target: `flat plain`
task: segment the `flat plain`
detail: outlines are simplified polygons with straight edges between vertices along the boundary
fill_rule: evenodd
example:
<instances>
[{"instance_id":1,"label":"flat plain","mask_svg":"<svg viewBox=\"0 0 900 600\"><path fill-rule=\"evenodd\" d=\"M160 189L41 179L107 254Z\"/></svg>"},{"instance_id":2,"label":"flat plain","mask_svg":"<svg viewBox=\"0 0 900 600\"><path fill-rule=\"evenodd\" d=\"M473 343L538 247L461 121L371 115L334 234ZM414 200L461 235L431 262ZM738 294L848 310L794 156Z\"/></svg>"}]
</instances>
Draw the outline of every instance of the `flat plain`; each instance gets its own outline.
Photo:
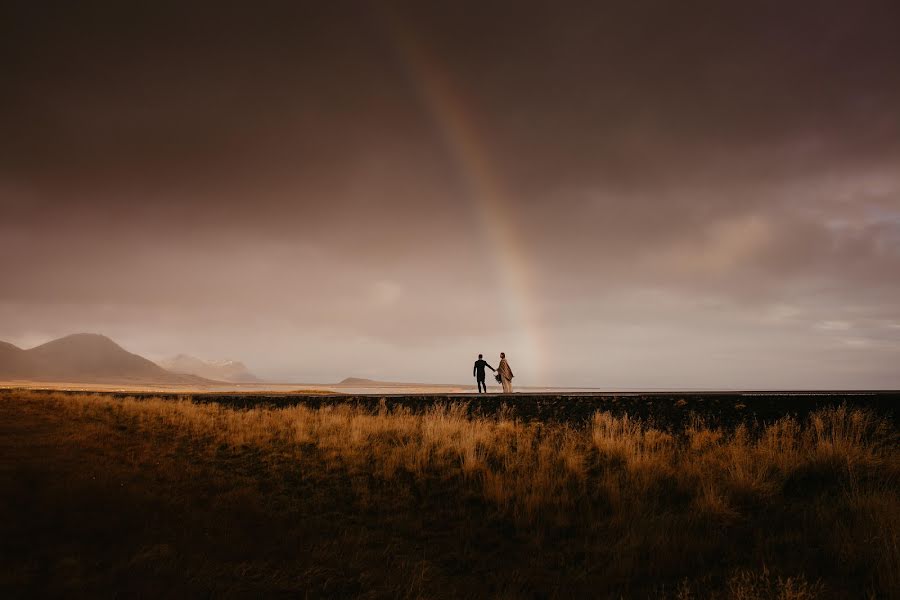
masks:
<instances>
[{"instance_id":1,"label":"flat plain","mask_svg":"<svg viewBox=\"0 0 900 600\"><path fill-rule=\"evenodd\" d=\"M225 394L95 393L28 390L0 390L0 548L3 564L0 591L4 596L299 595L310 597L890 598L900 596L900 452L895 393L721 393L454 395Z\"/></svg>"}]
</instances>

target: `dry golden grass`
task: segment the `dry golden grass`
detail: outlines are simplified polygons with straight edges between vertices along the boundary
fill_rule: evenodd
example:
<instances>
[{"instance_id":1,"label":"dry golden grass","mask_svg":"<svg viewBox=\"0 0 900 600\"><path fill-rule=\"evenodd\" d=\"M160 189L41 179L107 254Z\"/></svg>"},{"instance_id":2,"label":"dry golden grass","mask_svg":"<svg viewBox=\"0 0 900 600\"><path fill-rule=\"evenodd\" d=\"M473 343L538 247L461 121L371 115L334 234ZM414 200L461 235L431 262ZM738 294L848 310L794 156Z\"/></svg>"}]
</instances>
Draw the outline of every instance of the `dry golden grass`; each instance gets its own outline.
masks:
<instances>
[{"instance_id":1,"label":"dry golden grass","mask_svg":"<svg viewBox=\"0 0 900 600\"><path fill-rule=\"evenodd\" d=\"M414 482L426 482L457 498L460 508L473 497L534 542L580 546L575 585L597 580L607 587L596 592L601 597L613 590L677 597L786 598L838 597L854 589L860 596L897 597L900 586L900 452L895 427L869 412L842 407L815 412L807 423L788 418L758 430L710 428L698 421L676 436L628 418L597 412L585 427L518 422L506 414L489 418L470 418L462 404L433 407L420 414L383 408L373 412L345 405L313 409L302 406L274 409L233 410L216 404L196 404L189 399L114 399L103 395L15 392L1 401L49 405L76 423L91 423L94 432L116 427L152 440L168 437L190 450L194 459L214 461L226 449L234 454L253 452L273 473L293 463L318 465L322 478L334 473L351 481L355 504L363 508L418 489ZM426 597L424 571L417 588ZM645 587L655 579L668 583L659 587Z\"/></svg>"}]
</instances>

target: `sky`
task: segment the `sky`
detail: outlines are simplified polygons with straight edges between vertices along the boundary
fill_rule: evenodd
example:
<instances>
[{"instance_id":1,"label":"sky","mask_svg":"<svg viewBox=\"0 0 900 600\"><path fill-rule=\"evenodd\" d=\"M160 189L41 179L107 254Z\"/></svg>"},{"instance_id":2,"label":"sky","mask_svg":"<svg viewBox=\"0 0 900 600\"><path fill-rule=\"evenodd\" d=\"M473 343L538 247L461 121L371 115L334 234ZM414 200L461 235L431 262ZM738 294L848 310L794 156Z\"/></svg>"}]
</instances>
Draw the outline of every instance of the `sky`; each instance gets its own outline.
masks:
<instances>
[{"instance_id":1,"label":"sky","mask_svg":"<svg viewBox=\"0 0 900 600\"><path fill-rule=\"evenodd\" d=\"M900 388L900 6L895 2L677 2L633 0L626 2L236 2L5 2L0 10L0 339L26 348L72 332L104 333L131 351L156 360L182 352L208 359L242 359L260 377L289 382L330 382L349 376L420 382L468 382L478 352L493 364L505 350L519 385L592 386L611 388Z\"/></svg>"}]
</instances>

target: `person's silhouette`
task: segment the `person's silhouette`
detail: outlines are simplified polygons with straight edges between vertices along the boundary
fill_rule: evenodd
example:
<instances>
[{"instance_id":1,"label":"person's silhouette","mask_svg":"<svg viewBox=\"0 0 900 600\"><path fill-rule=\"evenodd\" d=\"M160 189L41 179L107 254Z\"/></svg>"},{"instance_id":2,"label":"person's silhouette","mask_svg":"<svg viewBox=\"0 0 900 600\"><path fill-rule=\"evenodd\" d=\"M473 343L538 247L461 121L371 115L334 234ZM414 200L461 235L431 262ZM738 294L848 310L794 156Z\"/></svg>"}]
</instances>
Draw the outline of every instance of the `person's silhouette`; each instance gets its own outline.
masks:
<instances>
[{"instance_id":1,"label":"person's silhouette","mask_svg":"<svg viewBox=\"0 0 900 600\"><path fill-rule=\"evenodd\" d=\"M485 367L489 368L492 372L496 370L483 360L483 355L479 353L478 360L474 363L473 374L476 379L478 387L478 393L482 393L482 387L485 394L487 391L485 377Z\"/></svg>"},{"instance_id":2,"label":"person's silhouette","mask_svg":"<svg viewBox=\"0 0 900 600\"><path fill-rule=\"evenodd\" d=\"M511 381L514 376L512 371L505 357L505 353L501 352L500 355L500 362L498 365L497 371L500 376L503 392L508 394L512 392L512 386Z\"/></svg>"}]
</instances>

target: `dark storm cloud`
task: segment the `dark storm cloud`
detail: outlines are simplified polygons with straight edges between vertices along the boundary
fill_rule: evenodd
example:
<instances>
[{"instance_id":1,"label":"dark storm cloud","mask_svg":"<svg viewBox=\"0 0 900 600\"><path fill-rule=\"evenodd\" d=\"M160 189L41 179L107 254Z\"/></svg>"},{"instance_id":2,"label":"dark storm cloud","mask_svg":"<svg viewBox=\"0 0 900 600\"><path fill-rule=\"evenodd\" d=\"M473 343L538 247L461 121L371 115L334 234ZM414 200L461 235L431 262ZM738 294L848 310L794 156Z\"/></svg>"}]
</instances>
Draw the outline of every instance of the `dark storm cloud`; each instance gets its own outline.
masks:
<instances>
[{"instance_id":1,"label":"dark storm cloud","mask_svg":"<svg viewBox=\"0 0 900 600\"><path fill-rule=\"evenodd\" d=\"M847 362L844 384L881 381L897 355L900 289L900 39L894 31L900 14L894 2L727 3L688 2L567 3L528 7L501 3L147 3L7 3L0 18L5 93L0 96L0 280L0 337L23 343L89 327L128 339L136 352L227 352L277 376L339 376L326 365L347 355L385 377L400 354L429 349L415 370L427 379L455 379L437 362L467 357L472 344L509 344L513 334L489 229L479 219L464 166L442 135L440 117L420 94L422 62L451 85L495 177L510 196L510 219L533 278L531 291L549 367L567 382L643 385L644 365L652 362L664 385L702 384L706 348L720 344L722 378L708 385L749 385L739 369L778 343L811 358L788 369L769 363L766 373L782 385L807 385L817 356ZM398 35L414 38L424 56L413 56Z\"/></svg>"}]
</instances>

